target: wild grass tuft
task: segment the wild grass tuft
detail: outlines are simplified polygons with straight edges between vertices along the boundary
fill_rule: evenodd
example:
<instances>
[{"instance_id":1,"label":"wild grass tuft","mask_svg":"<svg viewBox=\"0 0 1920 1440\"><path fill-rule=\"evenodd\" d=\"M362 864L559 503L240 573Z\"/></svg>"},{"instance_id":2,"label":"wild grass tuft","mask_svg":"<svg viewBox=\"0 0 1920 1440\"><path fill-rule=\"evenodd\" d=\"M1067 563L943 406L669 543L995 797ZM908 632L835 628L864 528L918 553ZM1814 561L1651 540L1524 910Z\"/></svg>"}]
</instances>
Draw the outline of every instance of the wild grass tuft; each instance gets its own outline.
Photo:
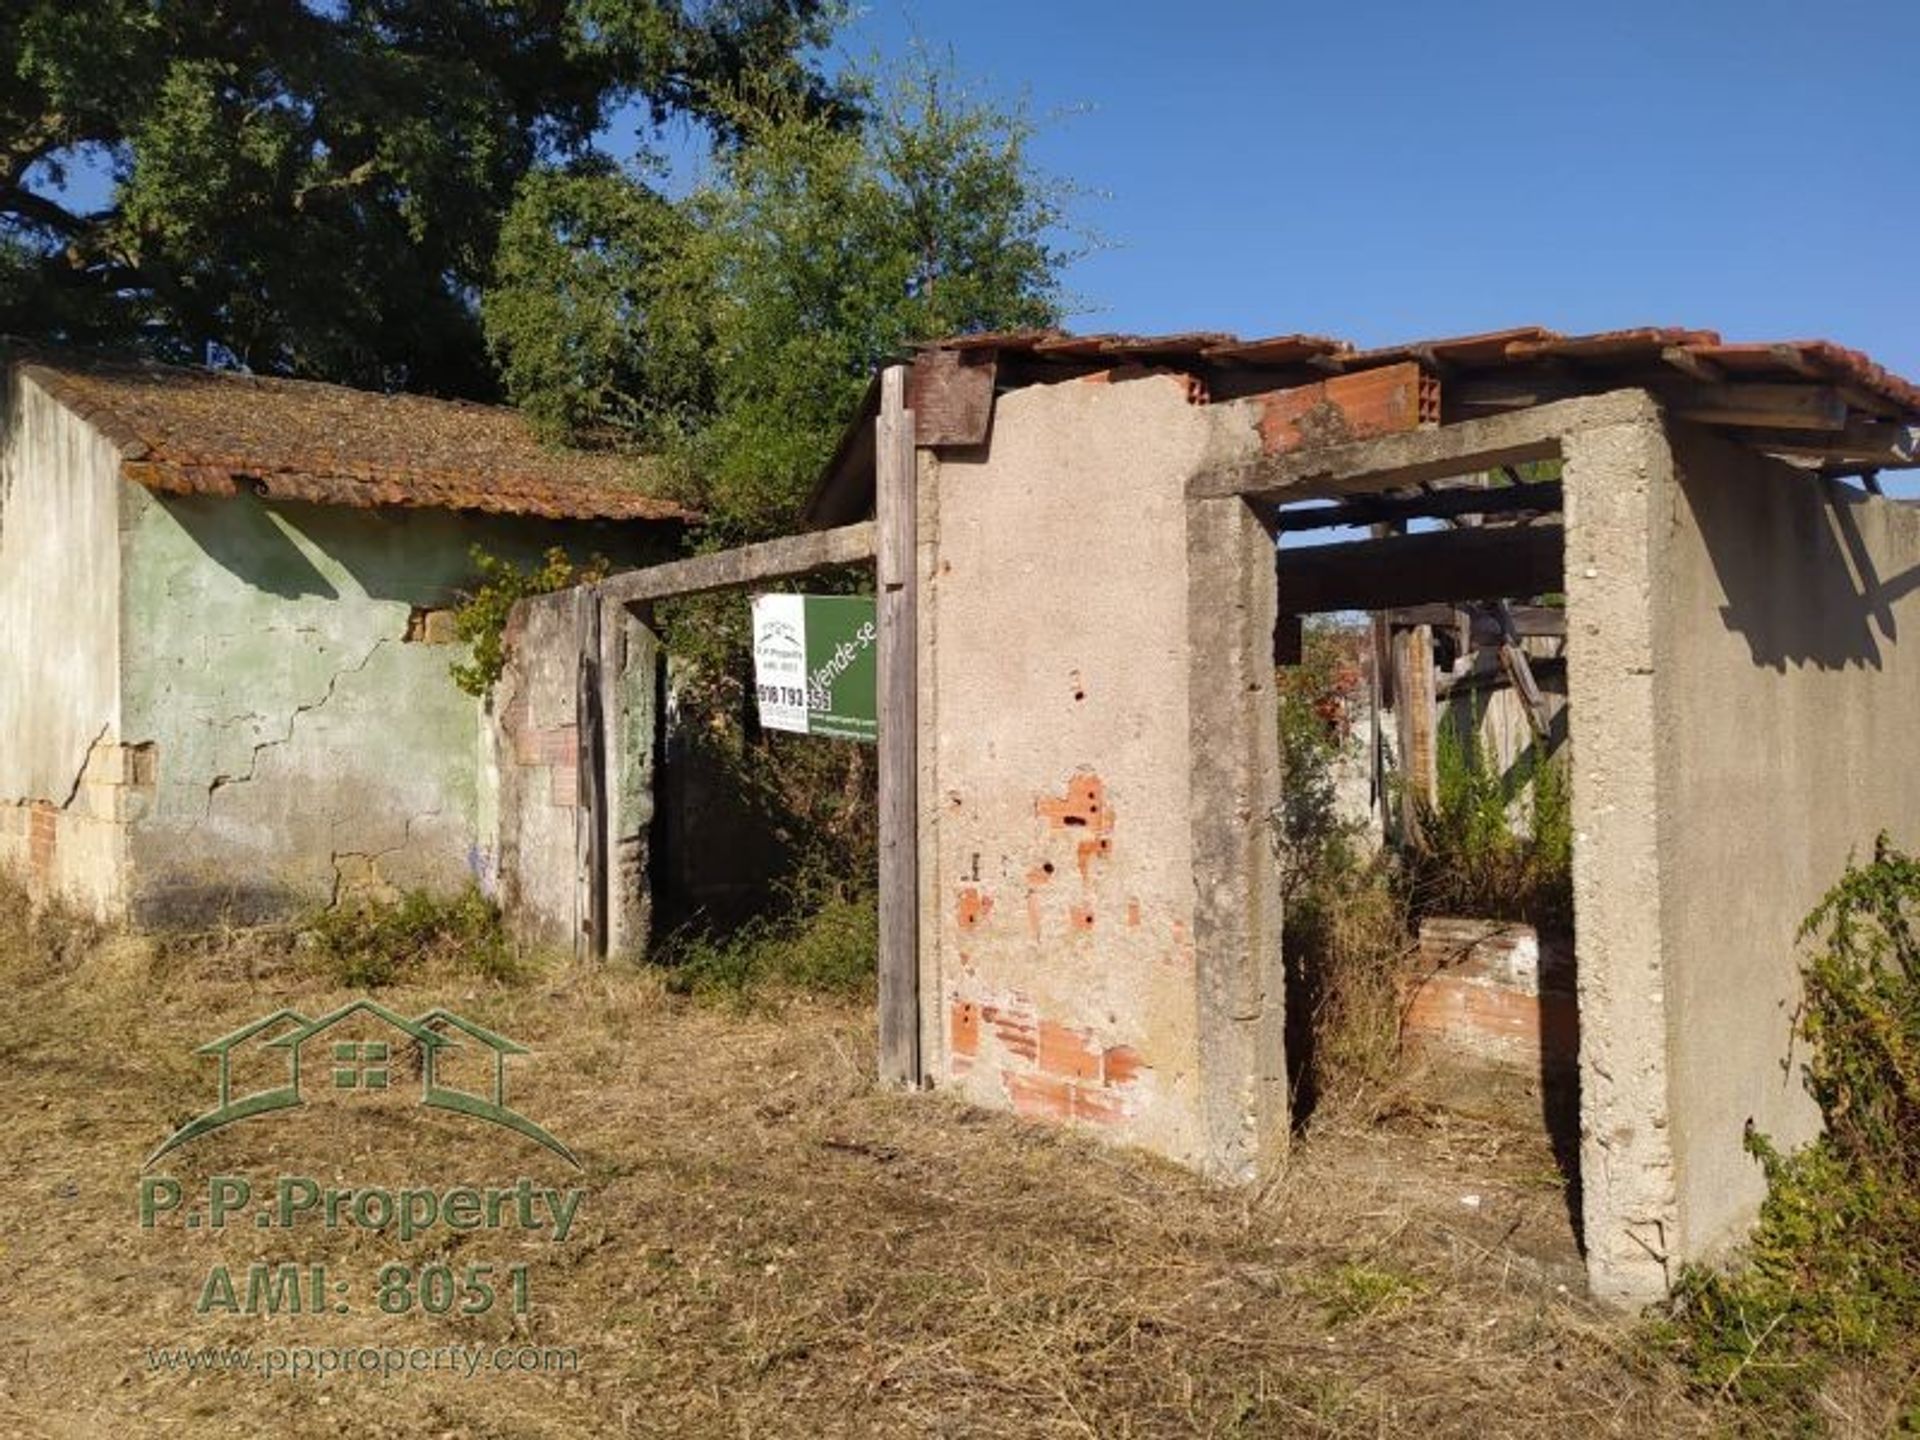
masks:
<instances>
[{"instance_id":1,"label":"wild grass tuft","mask_svg":"<svg viewBox=\"0 0 1920 1440\"><path fill-rule=\"evenodd\" d=\"M408 980L433 965L501 982L519 978L524 960L504 930L499 909L472 886L457 896L446 900L422 891L410 891L396 900L354 908L337 907L315 913L295 928L298 942L313 948L333 980L348 988L378 988Z\"/></svg>"},{"instance_id":2,"label":"wild grass tuft","mask_svg":"<svg viewBox=\"0 0 1920 1440\"><path fill-rule=\"evenodd\" d=\"M878 930L875 893L866 889L850 895L825 898L816 908L776 919L756 919L724 937L687 929L665 940L654 958L667 968L668 989L699 998L737 1002L778 991L847 995L864 993L873 985L877 967Z\"/></svg>"},{"instance_id":3,"label":"wild grass tuft","mask_svg":"<svg viewBox=\"0 0 1920 1440\"><path fill-rule=\"evenodd\" d=\"M1502 774L1492 749L1480 736L1477 709L1450 715L1437 729L1437 793L1434 803L1419 806L1418 840L1406 849L1414 906L1419 913L1522 921L1556 934L1572 933L1572 846L1571 791L1564 755L1542 755L1537 744L1509 772Z\"/></svg>"}]
</instances>

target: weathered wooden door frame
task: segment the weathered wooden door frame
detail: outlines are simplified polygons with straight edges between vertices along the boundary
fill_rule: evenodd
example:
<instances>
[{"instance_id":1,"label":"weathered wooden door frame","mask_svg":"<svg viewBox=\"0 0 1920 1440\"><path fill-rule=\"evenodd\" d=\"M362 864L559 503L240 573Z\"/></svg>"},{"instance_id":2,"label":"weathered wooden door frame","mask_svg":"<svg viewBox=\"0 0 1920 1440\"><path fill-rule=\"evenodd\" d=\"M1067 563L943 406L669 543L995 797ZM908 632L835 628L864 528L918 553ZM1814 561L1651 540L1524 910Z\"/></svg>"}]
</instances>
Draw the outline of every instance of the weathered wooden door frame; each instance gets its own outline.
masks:
<instances>
[{"instance_id":1,"label":"weathered wooden door frame","mask_svg":"<svg viewBox=\"0 0 1920 1440\"><path fill-rule=\"evenodd\" d=\"M648 621L655 602L797 577L830 568L872 562L876 568L878 720L879 924L878 1006L880 1079L887 1083L917 1087L922 1081L918 947L918 591L916 451L913 416L906 403L907 366L884 369L876 428L876 519L621 573L582 589L584 623L580 626L582 695L591 685L597 698L610 692L596 677L621 673L617 657L608 653L622 629L612 611L618 606ZM587 843L589 938L595 954L607 953L611 839L600 786L596 762L581 765ZM605 755L607 725L622 731L617 705L583 704L580 711L582 759Z\"/></svg>"}]
</instances>

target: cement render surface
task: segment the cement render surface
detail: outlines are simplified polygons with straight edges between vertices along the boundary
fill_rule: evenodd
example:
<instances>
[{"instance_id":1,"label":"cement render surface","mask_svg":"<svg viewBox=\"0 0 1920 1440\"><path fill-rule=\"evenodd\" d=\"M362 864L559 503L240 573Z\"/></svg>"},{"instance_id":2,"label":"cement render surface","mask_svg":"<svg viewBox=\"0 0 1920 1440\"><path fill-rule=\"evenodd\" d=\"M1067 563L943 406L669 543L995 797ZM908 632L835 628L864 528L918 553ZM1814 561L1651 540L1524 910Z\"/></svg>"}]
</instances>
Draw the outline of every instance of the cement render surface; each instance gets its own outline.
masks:
<instances>
[{"instance_id":1,"label":"cement render surface","mask_svg":"<svg viewBox=\"0 0 1920 1440\"><path fill-rule=\"evenodd\" d=\"M1199 1116L1199 1041L1192 944L1196 882L1189 834L1187 584L1184 483L1209 446L1211 421L1174 380L1157 377L1121 384L1077 383L1012 392L998 401L990 450L938 464L938 544L924 606L936 635L927 665L935 697L923 796L935 815L932 883L937 990L922 997L944 1020L932 1078L986 1105L1024 1107L1023 1077L1048 1078L1034 1049L1041 1022L1086 1032L1092 1049L1124 1047L1138 1054L1138 1075L1114 1097L1126 1138L1192 1164L1203 1164L1208 1143ZM956 1007L970 1007L980 1034L974 1056L955 1053ZM1075 788L1100 795L1099 816L1065 814Z\"/></svg>"},{"instance_id":2,"label":"cement render surface","mask_svg":"<svg viewBox=\"0 0 1920 1440\"><path fill-rule=\"evenodd\" d=\"M1668 971L1673 1144L1676 1156L1681 1252L1689 1259L1715 1258L1743 1234L1765 1191L1760 1165L1743 1149L1748 1124L1785 1149L1816 1135L1819 1114L1804 1089L1791 1025L1800 996L1798 926L1852 858L1868 858L1878 830L1909 851L1920 845L1920 771L1912 762L1920 695L1920 512L1755 455L1692 426L1673 428L1676 467L1650 520L1654 557L1662 946Z\"/></svg>"}]
</instances>

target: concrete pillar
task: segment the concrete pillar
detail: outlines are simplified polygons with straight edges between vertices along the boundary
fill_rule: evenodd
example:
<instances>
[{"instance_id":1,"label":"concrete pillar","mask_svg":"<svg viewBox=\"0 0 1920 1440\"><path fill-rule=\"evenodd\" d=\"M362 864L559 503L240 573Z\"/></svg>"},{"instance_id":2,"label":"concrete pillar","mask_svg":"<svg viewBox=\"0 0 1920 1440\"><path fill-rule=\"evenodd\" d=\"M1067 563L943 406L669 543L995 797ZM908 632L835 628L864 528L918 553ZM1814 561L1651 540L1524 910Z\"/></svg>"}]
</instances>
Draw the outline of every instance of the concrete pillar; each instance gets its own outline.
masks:
<instances>
[{"instance_id":1,"label":"concrete pillar","mask_svg":"<svg viewBox=\"0 0 1920 1440\"><path fill-rule=\"evenodd\" d=\"M1672 458L1650 402L1642 418L1572 433L1565 439L1566 591L1573 775L1574 873L1580 1027L1582 1221L1590 1283L1596 1298L1621 1303L1646 1302L1665 1294L1676 1255L1677 1201L1669 1121L1667 958L1662 948L1656 758L1660 743L1655 690L1654 553L1662 496L1670 490Z\"/></svg>"},{"instance_id":2,"label":"concrete pillar","mask_svg":"<svg viewBox=\"0 0 1920 1440\"><path fill-rule=\"evenodd\" d=\"M1276 617L1276 570L1274 541L1245 502L1231 499L1191 501L1187 524L1190 824L1196 897L1193 928L1204 1168L1224 1178L1253 1179L1286 1153L1290 1127L1285 1061L1285 988L1280 877L1272 822L1281 798L1273 646Z\"/></svg>"}]
</instances>

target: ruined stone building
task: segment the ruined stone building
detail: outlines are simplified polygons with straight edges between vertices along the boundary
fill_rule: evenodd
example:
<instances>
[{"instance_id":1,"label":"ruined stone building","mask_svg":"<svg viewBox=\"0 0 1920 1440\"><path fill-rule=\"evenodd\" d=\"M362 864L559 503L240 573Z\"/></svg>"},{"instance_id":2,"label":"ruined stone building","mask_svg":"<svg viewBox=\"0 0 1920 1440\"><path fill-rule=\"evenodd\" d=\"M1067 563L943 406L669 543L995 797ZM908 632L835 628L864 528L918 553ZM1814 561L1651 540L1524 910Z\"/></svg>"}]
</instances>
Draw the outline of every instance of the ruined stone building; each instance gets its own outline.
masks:
<instances>
[{"instance_id":1,"label":"ruined stone building","mask_svg":"<svg viewBox=\"0 0 1920 1440\"><path fill-rule=\"evenodd\" d=\"M8 364L0 420L0 863L25 874L37 896L58 896L97 915L166 922L252 919L328 902L345 891L494 883L499 780L517 756L496 756L481 705L449 678L455 591L474 577L473 546L521 562L556 544L628 565L668 551L685 512L637 487L624 462L544 451L513 411L300 382L41 355Z\"/></svg>"},{"instance_id":2,"label":"ruined stone building","mask_svg":"<svg viewBox=\"0 0 1920 1440\"><path fill-rule=\"evenodd\" d=\"M1280 791L1274 661L1298 615L1552 596L1564 633L1558 725L1570 736L1578 1076L1577 1202L1593 1291L1623 1301L1659 1295L1685 1262L1714 1258L1743 1235L1765 1185L1742 1140L1749 1126L1791 1145L1814 1130L1790 1034L1799 987L1795 928L1848 861L1884 827L1911 844L1920 820L1920 774L1908 761L1920 696L1920 511L1879 495L1878 471L1916 463L1920 389L1827 342L1728 344L1709 331L1651 329L1571 337L1533 328L1368 350L1319 337L993 335L928 348L873 395L814 498L815 546L739 558L735 581L861 551L878 556L883 675L906 748L890 760L882 697L882 1073L1157 1151L1222 1179L1251 1180L1283 1162L1290 1136L1281 882L1271 829ZM666 570L600 587L612 607L719 574ZM1341 524L1331 544L1275 547L1277 533Z\"/></svg>"}]
</instances>

